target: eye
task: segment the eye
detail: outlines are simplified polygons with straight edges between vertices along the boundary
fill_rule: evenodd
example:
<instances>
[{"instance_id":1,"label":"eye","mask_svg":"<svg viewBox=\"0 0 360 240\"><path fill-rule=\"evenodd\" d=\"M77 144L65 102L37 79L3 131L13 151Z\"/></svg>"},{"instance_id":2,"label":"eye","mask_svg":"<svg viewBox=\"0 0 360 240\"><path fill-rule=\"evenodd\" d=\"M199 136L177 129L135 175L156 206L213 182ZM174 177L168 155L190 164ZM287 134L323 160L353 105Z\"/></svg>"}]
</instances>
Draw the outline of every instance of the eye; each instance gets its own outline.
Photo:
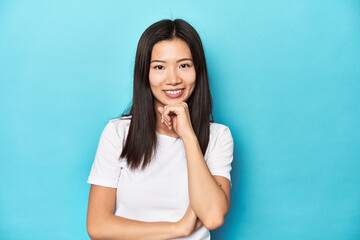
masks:
<instances>
[{"instance_id":1,"label":"eye","mask_svg":"<svg viewBox=\"0 0 360 240\"><path fill-rule=\"evenodd\" d=\"M188 64L182 64L181 63L180 68L184 68L189 67L191 66Z\"/></svg>"},{"instance_id":2,"label":"eye","mask_svg":"<svg viewBox=\"0 0 360 240\"><path fill-rule=\"evenodd\" d=\"M158 66L154 66L154 69L163 70L165 68L161 65L156 65Z\"/></svg>"}]
</instances>

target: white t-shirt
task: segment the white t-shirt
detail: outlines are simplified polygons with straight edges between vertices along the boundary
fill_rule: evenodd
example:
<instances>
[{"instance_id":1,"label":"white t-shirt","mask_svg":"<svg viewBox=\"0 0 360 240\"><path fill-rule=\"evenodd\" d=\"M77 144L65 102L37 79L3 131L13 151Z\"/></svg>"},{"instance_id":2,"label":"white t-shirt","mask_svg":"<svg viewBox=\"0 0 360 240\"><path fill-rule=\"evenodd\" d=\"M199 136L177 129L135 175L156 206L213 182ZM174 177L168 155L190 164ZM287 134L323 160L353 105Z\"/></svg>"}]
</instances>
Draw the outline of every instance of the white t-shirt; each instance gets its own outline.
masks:
<instances>
[{"instance_id":1,"label":"white t-shirt","mask_svg":"<svg viewBox=\"0 0 360 240\"><path fill-rule=\"evenodd\" d=\"M184 215L189 205L189 201L187 167L186 152L181 138L175 138L157 133L158 146L150 165L144 170L133 171L128 168L125 159L119 159L128 131L131 119L124 117L110 120L104 129L100 138L96 154L88 180L88 183L112 188L117 188L115 215L134 220L149 222L175 222L181 219ZM231 163L233 159L233 140L229 128L223 125L215 123L210 123L210 134L209 143L204 158L209 169L212 174L225 177L230 180ZM180 238L178 239L197 240L206 240L210 239L210 232L203 226L187 237Z\"/></svg>"}]
</instances>

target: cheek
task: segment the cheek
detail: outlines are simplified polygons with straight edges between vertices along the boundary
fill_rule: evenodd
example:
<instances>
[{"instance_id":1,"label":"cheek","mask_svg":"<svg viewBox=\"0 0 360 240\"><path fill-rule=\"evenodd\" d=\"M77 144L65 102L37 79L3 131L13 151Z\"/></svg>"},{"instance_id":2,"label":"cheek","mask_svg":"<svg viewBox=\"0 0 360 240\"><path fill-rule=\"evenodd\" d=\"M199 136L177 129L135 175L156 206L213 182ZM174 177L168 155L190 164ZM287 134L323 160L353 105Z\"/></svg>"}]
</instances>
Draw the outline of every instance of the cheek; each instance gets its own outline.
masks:
<instances>
[{"instance_id":1,"label":"cheek","mask_svg":"<svg viewBox=\"0 0 360 240\"><path fill-rule=\"evenodd\" d=\"M193 72L189 72L186 79L187 79L187 85L193 89L195 86L196 78L196 74L194 70Z\"/></svg>"},{"instance_id":2,"label":"cheek","mask_svg":"<svg viewBox=\"0 0 360 240\"><path fill-rule=\"evenodd\" d=\"M163 81L162 76L158 74L156 74L151 71L150 70L149 77L149 82L151 87L153 88L160 87L162 85Z\"/></svg>"}]
</instances>

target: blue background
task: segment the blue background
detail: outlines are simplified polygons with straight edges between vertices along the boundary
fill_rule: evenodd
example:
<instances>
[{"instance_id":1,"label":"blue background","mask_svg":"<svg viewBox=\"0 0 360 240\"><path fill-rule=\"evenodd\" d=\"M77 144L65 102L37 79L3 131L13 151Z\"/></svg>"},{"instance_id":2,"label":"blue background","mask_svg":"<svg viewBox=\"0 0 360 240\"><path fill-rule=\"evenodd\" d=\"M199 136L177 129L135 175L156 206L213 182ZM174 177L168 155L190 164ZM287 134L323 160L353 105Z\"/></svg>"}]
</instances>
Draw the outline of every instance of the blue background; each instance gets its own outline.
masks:
<instances>
[{"instance_id":1,"label":"blue background","mask_svg":"<svg viewBox=\"0 0 360 240\"><path fill-rule=\"evenodd\" d=\"M235 155L232 174L233 185L230 211L223 226L212 233L213 239L280 240L352 240L360 238L360 1L353 0L225 1L144 1L21 1L1 0L0 5L0 147L0 239L88 239L86 231L86 216L89 187L86 183L100 135L107 121L120 115L130 103L132 88L132 73L137 43L143 31L153 22L166 18L183 18L191 23L202 37L207 59L214 102L215 121L230 126L235 142Z\"/></svg>"}]
</instances>

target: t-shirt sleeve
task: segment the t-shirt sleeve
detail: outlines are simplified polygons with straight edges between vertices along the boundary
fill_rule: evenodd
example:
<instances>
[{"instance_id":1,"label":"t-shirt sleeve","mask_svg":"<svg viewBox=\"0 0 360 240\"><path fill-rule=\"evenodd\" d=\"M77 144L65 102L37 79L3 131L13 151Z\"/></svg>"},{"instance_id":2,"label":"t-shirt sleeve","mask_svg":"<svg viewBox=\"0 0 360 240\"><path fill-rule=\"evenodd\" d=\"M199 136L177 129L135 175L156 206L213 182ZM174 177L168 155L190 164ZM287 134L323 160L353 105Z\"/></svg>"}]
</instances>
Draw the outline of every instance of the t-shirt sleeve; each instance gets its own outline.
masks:
<instances>
[{"instance_id":1,"label":"t-shirt sleeve","mask_svg":"<svg viewBox=\"0 0 360 240\"><path fill-rule=\"evenodd\" d=\"M121 142L118 135L117 136L116 127L112 121L109 121L105 127L101 135L98 145L95 157L87 183L108 187L116 188L118 183L120 172L119 158L121 149Z\"/></svg>"},{"instance_id":2,"label":"t-shirt sleeve","mask_svg":"<svg viewBox=\"0 0 360 240\"><path fill-rule=\"evenodd\" d=\"M213 176L221 176L225 177L231 181L230 171L232 170L231 164L233 160L233 139L229 128L225 126L221 126L217 133L211 150L208 155L207 162L208 167Z\"/></svg>"}]
</instances>

